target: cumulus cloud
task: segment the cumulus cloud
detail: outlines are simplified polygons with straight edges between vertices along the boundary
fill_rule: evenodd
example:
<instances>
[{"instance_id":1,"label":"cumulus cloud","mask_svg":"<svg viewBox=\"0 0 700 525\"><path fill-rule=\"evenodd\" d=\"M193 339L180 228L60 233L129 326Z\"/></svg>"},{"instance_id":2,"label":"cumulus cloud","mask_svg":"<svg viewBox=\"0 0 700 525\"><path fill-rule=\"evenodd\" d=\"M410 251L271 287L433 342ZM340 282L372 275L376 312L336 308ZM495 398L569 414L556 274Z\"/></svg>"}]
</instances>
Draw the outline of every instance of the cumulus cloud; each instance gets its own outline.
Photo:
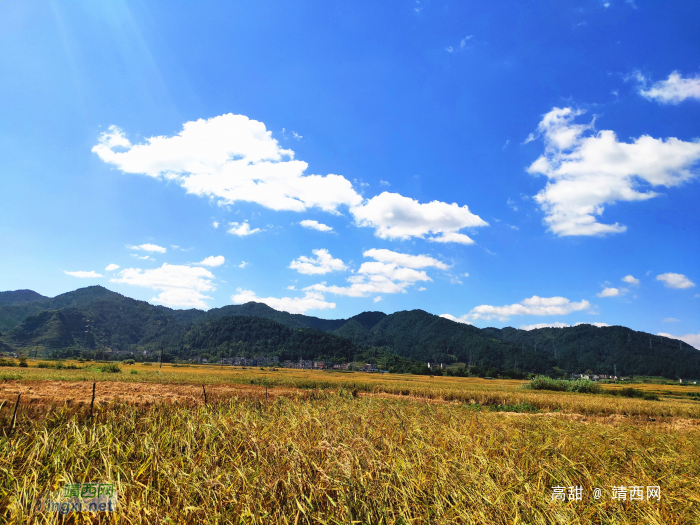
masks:
<instances>
[{"instance_id":1,"label":"cumulus cloud","mask_svg":"<svg viewBox=\"0 0 700 525\"><path fill-rule=\"evenodd\" d=\"M382 297L380 296L376 296L375 298L374 296L373 302L376 303L380 302L382 299Z\"/></svg>"},{"instance_id":2,"label":"cumulus cloud","mask_svg":"<svg viewBox=\"0 0 700 525\"><path fill-rule=\"evenodd\" d=\"M120 266L112 263L113 264L109 264L105 269L105 271L113 271L119 268L120 268Z\"/></svg>"},{"instance_id":3,"label":"cumulus cloud","mask_svg":"<svg viewBox=\"0 0 700 525\"><path fill-rule=\"evenodd\" d=\"M664 319L661 321L665 323L672 322L680 322L680 320L672 317L669 317Z\"/></svg>"},{"instance_id":4,"label":"cumulus cloud","mask_svg":"<svg viewBox=\"0 0 700 525\"><path fill-rule=\"evenodd\" d=\"M258 297L253 291L237 288L238 293L230 297L234 303L241 304L252 301L263 303L277 310L284 311L294 314L303 314L309 310L335 309L336 303L326 302L322 294L313 292L307 292L304 297L300 297L292 298L288 297L278 298L271 297L263 298Z\"/></svg>"},{"instance_id":5,"label":"cumulus cloud","mask_svg":"<svg viewBox=\"0 0 700 525\"><path fill-rule=\"evenodd\" d=\"M536 195L535 199L545 213L544 221L553 233L560 236L599 235L624 232L627 226L617 224L604 224L597 221L603 213L605 205L623 201L642 201L658 196L655 191L645 189L644 185L655 187L671 187L680 185L694 176L693 166L700 158L700 141L685 142L676 138L658 139L645 135L635 139L631 143L619 142L614 132L609 130L593 133L593 122L586 124L576 124L573 119L585 112L568 108L554 108L542 118L537 132L544 137L545 152L526 169L531 174L541 174L549 178L546 187Z\"/></svg>"},{"instance_id":6,"label":"cumulus cloud","mask_svg":"<svg viewBox=\"0 0 700 525\"><path fill-rule=\"evenodd\" d=\"M449 268L445 263L426 255L412 255L395 252L385 249L372 249L364 251L363 256L375 259L374 261L364 262L355 274L348 278L349 286L329 286L324 283L316 284L303 289L353 297L364 297L376 293L392 294L405 292L407 288L419 281L433 281L422 268L434 267L440 269Z\"/></svg>"},{"instance_id":7,"label":"cumulus cloud","mask_svg":"<svg viewBox=\"0 0 700 525\"><path fill-rule=\"evenodd\" d=\"M628 283L632 285L637 285L640 283L639 279L634 278L632 275L628 275L620 279L624 282Z\"/></svg>"},{"instance_id":8,"label":"cumulus cloud","mask_svg":"<svg viewBox=\"0 0 700 525\"><path fill-rule=\"evenodd\" d=\"M141 245L136 246L132 245L126 245L127 248L132 250L143 251L162 253L166 253L167 249L163 247L153 244L146 243Z\"/></svg>"},{"instance_id":9,"label":"cumulus cloud","mask_svg":"<svg viewBox=\"0 0 700 525\"><path fill-rule=\"evenodd\" d=\"M333 228L327 225L314 220L303 220L299 223L303 228L311 229L323 232L329 232L333 230Z\"/></svg>"},{"instance_id":10,"label":"cumulus cloud","mask_svg":"<svg viewBox=\"0 0 700 525\"><path fill-rule=\"evenodd\" d=\"M696 349L700 350L700 333L696 334L688 334L680 336L676 336L668 333L658 333L657 335L674 339L680 340L695 348Z\"/></svg>"},{"instance_id":11,"label":"cumulus cloud","mask_svg":"<svg viewBox=\"0 0 700 525\"><path fill-rule=\"evenodd\" d=\"M557 328L570 327L570 325L565 323L559 322L552 323L542 323L527 325L520 326L520 329L527 331L544 328Z\"/></svg>"},{"instance_id":12,"label":"cumulus cloud","mask_svg":"<svg viewBox=\"0 0 700 525\"><path fill-rule=\"evenodd\" d=\"M345 271L347 267L342 260L333 258L327 249L316 249L311 251L317 258L310 258L305 256L301 256L290 263L289 268L297 270L300 273L308 275L323 275L335 271Z\"/></svg>"},{"instance_id":13,"label":"cumulus cloud","mask_svg":"<svg viewBox=\"0 0 700 525\"><path fill-rule=\"evenodd\" d=\"M618 296L627 291L623 288L606 287L602 291L595 295L602 298L605 297L611 297Z\"/></svg>"},{"instance_id":14,"label":"cumulus cloud","mask_svg":"<svg viewBox=\"0 0 700 525\"><path fill-rule=\"evenodd\" d=\"M225 262L224 256L210 256L206 258L197 264L201 266L216 267L223 265Z\"/></svg>"},{"instance_id":15,"label":"cumulus cloud","mask_svg":"<svg viewBox=\"0 0 700 525\"><path fill-rule=\"evenodd\" d=\"M119 283L148 288L162 292L157 296L152 298L151 301L169 306L207 309L207 305L204 300L212 298L202 293L216 289L211 280L215 276L205 268L182 265L172 265L165 263L160 268L145 270L135 268L125 269L118 273L118 277L112 278L110 282Z\"/></svg>"},{"instance_id":16,"label":"cumulus cloud","mask_svg":"<svg viewBox=\"0 0 700 525\"><path fill-rule=\"evenodd\" d=\"M666 287L678 289L685 289L695 287L695 283L694 283L683 274L673 273L666 273L657 275L656 279L663 282Z\"/></svg>"},{"instance_id":17,"label":"cumulus cloud","mask_svg":"<svg viewBox=\"0 0 700 525\"><path fill-rule=\"evenodd\" d=\"M486 320L490 320L495 318L501 321L507 321L512 315L533 315L537 316L556 315L566 315L575 311L581 311L590 309L591 305L586 299L579 302L572 302L568 299L564 297L552 297L548 298L533 296L516 304L501 306L481 305L474 308L470 311L466 318L474 320L481 319Z\"/></svg>"},{"instance_id":18,"label":"cumulus cloud","mask_svg":"<svg viewBox=\"0 0 700 525\"><path fill-rule=\"evenodd\" d=\"M462 229L489 225L478 216L470 212L466 205L460 207L455 203L449 204L437 201L422 204L415 200L396 193L384 192L360 205L350 209L358 226L366 226L375 228L375 236L384 239L408 239L412 237L423 238L427 235L433 235L428 239L435 242L455 242L463 244L472 244L473 240L457 231Z\"/></svg>"},{"instance_id":19,"label":"cumulus cloud","mask_svg":"<svg viewBox=\"0 0 700 525\"><path fill-rule=\"evenodd\" d=\"M467 319L467 314L457 317L447 313L443 314L439 315L441 316L438 316L449 320L455 322L462 324L473 325L473 323L468 320Z\"/></svg>"},{"instance_id":20,"label":"cumulus cloud","mask_svg":"<svg viewBox=\"0 0 700 525\"><path fill-rule=\"evenodd\" d=\"M700 100L700 75L685 78L677 71L673 71L666 80L655 82L649 89L645 89L646 79L638 73L637 77L640 82L639 94L646 98L665 104L678 104L687 99L693 99Z\"/></svg>"},{"instance_id":21,"label":"cumulus cloud","mask_svg":"<svg viewBox=\"0 0 700 525\"><path fill-rule=\"evenodd\" d=\"M218 221L214 221L213 220L212 225L214 228L218 228L219 227L219 223Z\"/></svg>"},{"instance_id":22,"label":"cumulus cloud","mask_svg":"<svg viewBox=\"0 0 700 525\"><path fill-rule=\"evenodd\" d=\"M250 264L245 261L242 261L238 266L238 267L243 269L249 265Z\"/></svg>"},{"instance_id":23,"label":"cumulus cloud","mask_svg":"<svg viewBox=\"0 0 700 525\"><path fill-rule=\"evenodd\" d=\"M432 267L444 270L449 269L448 265L432 257L425 255L413 255L405 254L385 249L370 249L363 252L363 256L372 258L379 262L388 263L403 267L416 269Z\"/></svg>"},{"instance_id":24,"label":"cumulus cloud","mask_svg":"<svg viewBox=\"0 0 700 525\"><path fill-rule=\"evenodd\" d=\"M65 274L70 275L74 277L81 278L99 278L104 276L93 271L64 271Z\"/></svg>"},{"instance_id":25,"label":"cumulus cloud","mask_svg":"<svg viewBox=\"0 0 700 525\"><path fill-rule=\"evenodd\" d=\"M234 222L230 222L229 225L230 227L227 232L234 235L242 237L250 235L261 231L260 228L251 229L249 224L246 222L242 223Z\"/></svg>"},{"instance_id":26,"label":"cumulus cloud","mask_svg":"<svg viewBox=\"0 0 700 525\"><path fill-rule=\"evenodd\" d=\"M213 198L224 204L232 204L238 201L254 202L274 210L303 211L315 207L334 213L340 205L358 205L363 199L354 190L350 181L339 175L305 175L308 164L295 158L292 149L283 149L262 123L241 115L226 114L209 119L186 122L178 135L149 137L143 144L132 144L121 129L114 126L100 136L99 143L91 149L105 162L111 164L126 173L140 174L176 182L191 194Z\"/></svg>"},{"instance_id":27,"label":"cumulus cloud","mask_svg":"<svg viewBox=\"0 0 700 525\"><path fill-rule=\"evenodd\" d=\"M294 151L282 148L264 124L242 115L226 114L212 118L186 122L178 134L171 136L156 136L148 138L142 144L132 144L121 129L112 125L107 132L101 134L98 143L91 149L102 160L126 173L139 174L177 183L191 194L216 200L219 204L230 205L240 201L253 202L273 210L302 212L314 207L338 215L338 207L347 206L357 225L374 227L379 238L404 238L429 236L432 241L468 244L474 241L457 231L467 227L486 226L486 222L470 212L467 207L436 201L423 204L395 193L383 193L366 201L354 189L351 181L340 175L306 175L307 163L294 159ZM259 231L241 225L243 234Z\"/></svg>"}]
</instances>

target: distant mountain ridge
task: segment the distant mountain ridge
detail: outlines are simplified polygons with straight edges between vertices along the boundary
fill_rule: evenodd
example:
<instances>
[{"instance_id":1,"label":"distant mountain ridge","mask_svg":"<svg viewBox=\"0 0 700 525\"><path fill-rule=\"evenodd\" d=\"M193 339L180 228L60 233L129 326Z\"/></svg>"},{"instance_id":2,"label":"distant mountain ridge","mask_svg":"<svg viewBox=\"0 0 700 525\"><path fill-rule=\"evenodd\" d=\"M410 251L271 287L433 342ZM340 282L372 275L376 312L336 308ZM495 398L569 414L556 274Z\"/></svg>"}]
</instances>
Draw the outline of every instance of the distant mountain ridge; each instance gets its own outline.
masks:
<instances>
[{"instance_id":1,"label":"distant mountain ridge","mask_svg":"<svg viewBox=\"0 0 700 525\"><path fill-rule=\"evenodd\" d=\"M131 299L97 285L48 298L29 290L0 293L0 343L17 348L44 346L48 351L70 347L93 348L105 347L120 351L155 350L162 347L175 356L187 358L203 353L229 356L233 353L272 353L305 358L345 359L359 351L381 352L423 362L460 362L481 367L542 372L559 368L570 371L647 375L700 378L700 352L679 341L617 326L599 328L591 325L526 331L513 328L480 328L454 322L421 310L403 311L388 315L381 312L363 312L348 319L330 320L278 311L264 304L252 302L208 310L176 310Z\"/></svg>"},{"instance_id":2,"label":"distant mountain ridge","mask_svg":"<svg viewBox=\"0 0 700 525\"><path fill-rule=\"evenodd\" d=\"M0 292L0 306L5 305L22 304L45 300L50 298L41 295L31 290L22 290L8 291Z\"/></svg>"}]
</instances>

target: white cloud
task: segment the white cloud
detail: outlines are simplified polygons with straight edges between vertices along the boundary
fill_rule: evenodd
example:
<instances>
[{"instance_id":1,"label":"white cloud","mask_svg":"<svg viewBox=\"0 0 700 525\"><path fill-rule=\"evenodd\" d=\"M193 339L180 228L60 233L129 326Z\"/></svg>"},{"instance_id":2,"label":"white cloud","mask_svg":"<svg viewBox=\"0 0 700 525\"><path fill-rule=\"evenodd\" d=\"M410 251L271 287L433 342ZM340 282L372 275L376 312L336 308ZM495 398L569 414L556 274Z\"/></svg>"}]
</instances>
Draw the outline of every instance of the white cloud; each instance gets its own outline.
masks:
<instances>
[{"instance_id":1,"label":"white cloud","mask_svg":"<svg viewBox=\"0 0 700 525\"><path fill-rule=\"evenodd\" d=\"M578 322L574 324L574 326L587 325L591 325L597 327L607 327L612 326L608 324L603 322L596 322L592 323L584 322Z\"/></svg>"},{"instance_id":2,"label":"white cloud","mask_svg":"<svg viewBox=\"0 0 700 525\"><path fill-rule=\"evenodd\" d=\"M456 233L462 228L488 225L485 221L470 213L467 207L436 201L424 204L397 194L384 193L366 201L353 188L352 182L340 175L305 175L308 164L295 158L292 149L282 149L262 122L251 120L242 115L226 114L209 119L186 122L178 135L149 137L143 144L132 144L121 130L114 126L100 136L99 143L91 149L104 161L127 173L140 174L177 183L189 193L213 199L226 206L240 201L253 202L270 209L302 212L314 207L337 215L339 206L348 206L357 225L376 227L378 237L405 239L433 234L433 241L468 243L473 242L466 235ZM247 235L249 226L242 226L242 233Z\"/></svg>"},{"instance_id":3,"label":"white cloud","mask_svg":"<svg viewBox=\"0 0 700 525\"><path fill-rule=\"evenodd\" d=\"M700 158L700 141L685 142L676 138L658 139L645 135L635 139L631 143L619 142L614 132L607 129L593 134L593 124L573 124L574 119L584 111L568 108L553 108L539 123L538 132L544 136L545 152L526 170L531 174L543 174L549 179L545 188L534 197L545 213L545 221L550 231L559 236L596 235L624 232L627 226L617 224L603 224L596 220L604 212L604 205L624 201L641 201L656 197L657 193L643 187L671 187L681 185L695 175L690 169Z\"/></svg>"},{"instance_id":4,"label":"white cloud","mask_svg":"<svg viewBox=\"0 0 700 525\"><path fill-rule=\"evenodd\" d=\"M433 267L444 270L449 269L448 265L432 257L425 255L412 255L396 252L386 249L370 249L363 252L363 256L372 258L379 262L390 263L403 267L416 269L423 268Z\"/></svg>"},{"instance_id":5,"label":"white cloud","mask_svg":"<svg viewBox=\"0 0 700 525\"><path fill-rule=\"evenodd\" d=\"M218 228L219 226L219 222L215 221L214 222L213 220L212 225L214 228Z\"/></svg>"},{"instance_id":6,"label":"white cloud","mask_svg":"<svg viewBox=\"0 0 700 525\"><path fill-rule=\"evenodd\" d=\"M683 341L696 349L700 350L700 333L696 334L688 334L680 336L676 336L668 333L658 333L657 335L674 339Z\"/></svg>"},{"instance_id":7,"label":"white cloud","mask_svg":"<svg viewBox=\"0 0 700 525\"><path fill-rule=\"evenodd\" d=\"M99 278L104 276L100 274L93 271L64 271L65 274L70 275L74 277L81 278Z\"/></svg>"},{"instance_id":8,"label":"white cloud","mask_svg":"<svg viewBox=\"0 0 700 525\"><path fill-rule=\"evenodd\" d=\"M387 181L383 180L380 180L379 183L380 185L384 186L388 186L392 185Z\"/></svg>"},{"instance_id":9,"label":"white cloud","mask_svg":"<svg viewBox=\"0 0 700 525\"><path fill-rule=\"evenodd\" d=\"M680 322L680 320L672 317L670 317L662 320L662 322L666 323L671 322Z\"/></svg>"},{"instance_id":10,"label":"white cloud","mask_svg":"<svg viewBox=\"0 0 700 525\"><path fill-rule=\"evenodd\" d=\"M240 268L245 268L250 264L245 261L241 261L241 263L237 266Z\"/></svg>"},{"instance_id":11,"label":"white cloud","mask_svg":"<svg viewBox=\"0 0 700 525\"><path fill-rule=\"evenodd\" d=\"M329 232L333 230L333 228L325 224L318 222L314 220L302 220L299 224L303 227L308 229L312 229L323 232Z\"/></svg>"},{"instance_id":12,"label":"white cloud","mask_svg":"<svg viewBox=\"0 0 700 525\"><path fill-rule=\"evenodd\" d=\"M435 267L441 269L449 268L445 263L426 255L415 255L404 254L385 249L369 249L362 254L376 260L363 263L354 275L350 276L347 280L351 286L329 286L324 283L316 284L303 289L355 297L364 297L376 293L391 294L405 292L407 288L417 282L432 280L422 268Z\"/></svg>"},{"instance_id":13,"label":"white cloud","mask_svg":"<svg viewBox=\"0 0 700 525\"><path fill-rule=\"evenodd\" d=\"M113 264L109 264L105 269L105 271L113 271L119 268L120 268L120 266L112 263Z\"/></svg>"},{"instance_id":14,"label":"white cloud","mask_svg":"<svg viewBox=\"0 0 700 525\"><path fill-rule=\"evenodd\" d=\"M162 253L166 253L167 249L163 247L153 244L146 243L141 245L136 246L132 245L128 245L126 246L128 249L140 251L144 251Z\"/></svg>"},{"instance_id":15,"label":"white cloud","mask_svg":"<svg viewBox=\"0 0 700 525\"><path fill-rule=\"evenodd\" d=\"M644 88L645 78L638 73L637 78L641 81L639 91L640 95L650 100L654 100L664 104L678 104L687 99L696 99L700 100L700 75L696 75L692 77L683 78L678 71L674 71L669 75L668 79L654 83L648 90Z\"/></svg>"},{"instance_id":16,"label":"white cloud","mask_svg":"<svg viewBox=\"0 0 700 525\"><path fill-rule=\"evenodd\" d=\"M262 123L240 115L226 114L209 119L186 122L178 135L149 137L143 144L132 145L120 128L113 126L100 136L99 143L91 149L105 162L111 164L126 173L140 174L176 182L191 194L214 198L224 204L232 204L238 201L254 202L274 210L303 211L315 207L334 213L340 205L350 206L360 204L362 197L353 190L352 183L340 175L303 175L309 165L295 158L292 149L283 149Z\"/></svg>"},{"instance_id":17,"label":"white cloud","mask_svg":"<svg viewBox=\"0 0 700 525\"><path fill-rule=\"evenodd\" d=\"M152 302L159 303L169 306L174 306L206 309L207 305L203 300L212 298L202 294L216 289L211 280L215 277L209 270L199 267L192 267L184 265L172 265L165 263L160 268L145 270L135 268L125 269L118 273L118 278L111 278L109 282L120 283L148 288L162 292L158 296L151 299Z\"/></svg>"},{"instance_id":18,"label":"white cloud","mask_svg":"<svg viewBox=\"0 0 700 525\"><path fill-rule=\"evenodd\" d=\"M299 141L300 140L304 137L303 136L293 131L292 130L293 138Z\"/></svg>"},{"instance_id":19,"label":"white cloud","mask_svg":"<svg viewBox=\"0 0 700 525\"><path fill-rule=\"evenodd\" d=\"M542 323L527 325L520 326L521 330L529 331L531 330L545 328L557 328L570 327L570 325L565 323L559 322L553 323Z\"/></svg>"},{"instance_id":20,"label":"white cloud","mask_svg":"<svg viewBox=\"0 0 700 525\"><path fill-rule=\"evenodd\" d=\"M425 291L428 289L424 287L421 287L417 290L420 291Z\"/></svg>"},{"instance_id":21,"label":"white cloud","mask_svg":"<svg viewBox=\"0 0 700 525\"><path fill-rule=\"evenodd\" d=\"M408 239L412 237L422 238L430 234L439 236L429 238L429 240L439 242L454 242L469 244L473 242L467 235L455 233L459 230L468 227L478 227L489 225L478 216L471 213L466 205L461 207L455 203L449 204L437 201L422 204L417 201L396 193L384 192L360 205L350 209L358 226L375 227L375 235L383 239Z\"/></svg>"},{"instance_id":22,"label":"white cloud","mask_svg":"<svg viewBox=\"0 0 700 525\"><path fill-rule=\"evenodd\" d=\"M685 289L695 287L695 284L691 281L685 275L676 273L666 273L657 275L656 280L663 281L666 287L680 289Z\"/></svg>"},{"instance_id":23,"label":"white cloud","mask_svg":"<svg viewBox=\"0 0 700 525\"><path fill-rule=\"evenodd\" d=\"M316 249L311 251L316 257L316 259L304 256L301 256L290 263L289 268L297 270L300 273L308 275L323 275L335 271L344 271L348 267L339 259L334 259L326 249Z\"/></svg>"},{"instance_id":24,"label":"white cloud","mask_svg":"<svg viewBox=\"0 0 700 525\"><path fill-rule=\"evenodd\" d=\"M197 264L202 266L215 267L222 266L225 262L225 257L220 255L221 256L210 256L206 258Z\"/></svg>"},{"instance_id":25,"label":"white cloud","mask_svg":"<svg viewBox=\"0 0 700 525\"><path fill-rule=\"evenodd\" d=\"M336 303L326 302L322 294L311 292L307 292L303 298L292 298L288 297L278 298L271 297L263 298L257 297L253 291L237 288L238 293L230 297L234 303L240 304L252 301L263 303L277 310L285 311L294 314L303 314L308 310L312 310L335 309Z\"/></svg>"},{"instance_id":26,"label":"white cloud","mask_svg":"<svg viewBox=\"0 0 700 525\"><path fill-rule=\"evenodd\" d=\"M469 276L469 273L464 273L462 276L466 278L470 277Z\"/></svg>"},{"instance_id":27,"label":"white cloud","mask_svg":"<svg viewBox=\"0 0 700 525\"><path fill-rule=\"evenodd\" d=\"M246 222L242 223L234 222L230 222L228 225L232 227L228 229L227 232L234 235L243 237L262 231L260 228L251 229L249 224Z\"/></svg>"},{"instance_id":28,"label":"white cloud","mask_svg":"<svg viewBox=\"0 0 700 525\"><path fill-rule=\"evenodd\" d=\"M147 260L154 261L156 260L148 255L140 256L137 254L130 254L131 256L141 260Z\"/></svg>"},{"instance_id":29,"label":"white cloud","mask_svg":"<svg viewBox=\"0 0 700 525\"><path fill-rule=\"evenodd\" d=\"M634 278L632 275L628 275L620 279L624 282L628 283L632 285L637 285L640 283L639 279Z\"/></svg>"},{"instance_id":30,"label":"white cloud","mask_svg":"<svg viewBox=\"0 0 700 525\"><path fill-rule=\"evenodd\" d=\"M617 296L621 294L621 289L616 288L612 287L607 287L597 294L598 297L610 297Z\"/></svg>"},{"instance_id":31,"label":"white cloud","mask_svg":"<svg viewBox=\"0 0 700 525\"><path fill-rule=\"evenodd\" d=\"M495 318L501 321L507 321L511 315L533 315L537 316L554 315L565 315L575 311L581 311L590 309L591 305L586 299L579 302L572 302L568 299L563 297L553 297L547 298L534 296L516 304L501 306L481 305L474 308L467 314L467 318L474 320L481 319L486 320L490 320Z\"/></svg>"},{"instance_id":32,"label":"white cloud","mask_svg":"<svg viewBox=\"0 0 700 525\"><path fill-rule=\"evenodd\" d=\"M373 300L374 303L377 303L381 301L382 299L382 297L380 296L376 296Z\"/></svg>"},{"instance_id":33,"label":"white cloud","mask_svg":"<svg viewBox=\"0 0 700 525\"><path fill-rule=\"evenodd\" d=\"M473 323L467 320L467 314L460 316L459 318L447 313L443 314L442 314L438 317L441 317L457 323L471 325L473 325Z\"/></svg>"}]
</instances>

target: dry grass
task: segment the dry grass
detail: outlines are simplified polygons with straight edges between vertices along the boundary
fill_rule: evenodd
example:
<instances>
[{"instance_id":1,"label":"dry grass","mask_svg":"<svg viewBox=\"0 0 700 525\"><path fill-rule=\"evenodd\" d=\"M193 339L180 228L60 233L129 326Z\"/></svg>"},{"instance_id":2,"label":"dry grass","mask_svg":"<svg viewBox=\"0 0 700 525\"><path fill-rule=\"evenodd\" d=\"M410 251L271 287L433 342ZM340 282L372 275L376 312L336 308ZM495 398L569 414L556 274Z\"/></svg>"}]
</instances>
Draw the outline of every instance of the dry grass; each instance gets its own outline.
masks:
<instances>
[{"instance_id":1,"label":"dry grass","mask_svg":"<svg viewBox=\"0 0 700 525\"><path fill-rule=\"evenodd\" d=\"M688 399L639 400L614 396L518 390L521 382L291 371L232 370L200 367L174 368L164 365L161 375L152 367L136 366L140 373L105 374L81 370L28 369L21 372L23 379L0 382L0 400L13 401L15 392L23 392L15 433L0 437L0 523L78 523L82 520L127 523L351 523L608 524L700 524L700 431L700 402ZM112 480L118 489L120 510L116 516L33 514L29 510L42 492L61 488L65 483ZM663 494L660 502L612 501L611 487L660 485ZM583 486L583 502L552 502L551 486ZM487 406L525 403L541 408L542 412L510 414L489 410ZM87 417L93 378L101 378L95 418ZM0 425L8 426L12 403L0 409ZM210 406L204 407L200 391L206 382ZM604 489L601 500L592 499L593 488ZM263 383L269 383L267 400Z\"/></svg>"},{"instance_id":2,"label":"dry grass","mask_svg":"<svg viewBox=\"0 0 700 525\"><path fill-rule=\"evenodd\" d=\"M700 392L700 388L696 386L633 384L635 388L659 394L663 400L659 402L615 396L543 391L531 391L519 389L526 382L515 380L487 380L476 378L438 377L358 373L333 373L329 372L279 369L277 371L206 366L177 367L166 364L161 368L139 364L131 366L123 365L121 374L101 373L92 368L83 370L62 370L31 368L0 369L0 382L5 377L10 378L0 385L0 399L7 399L18 392L10 386L17 381L23 383L30 382L35 385L35 395L40 395L42 380L92 383L117 381L127 383L141 383L183 385L219 384L238 385L259 385L285 389L340 389L370 393L382 393L413 398L422 398L452 402L487 405L528 403L544 411L557 411L594 416L607 416L615 414L640 417L674 417L700 419L700 401L686 396L691 392ZM604 389L612 390L623 387L616 385L605 385ZM73 399L70 389L65 389L65 399ZM129 396L129 388L125 385L121 397ZM138 374L130 374L133 369ZM109 395L110 399L119 396Z\"/></svg>"},{"instance_id":3,"label":"dry grass","mask_svg":"<svg viewBox=\"0 0 700 525\"><path fill-rule=\"evenodd\" d=\"M121 523L564 523L621 523L686 524L700 521L698 508L700 433L643 430L632 426L618 427L526 415L516 417L449 404L433 405L407 400L394 400L329 393L306 392L291 399L280 398L268 405L256 398L222 400L207 408L190 404L163 404L148 408L121 405L104 408L95 419L60 409L41 422L21 421L18 433L0 442L0 516L9 523L50 523L57 518L47 513L33 516L27 512L42 490L56 489L68 482L113 479L120 494ZM611 486L661 485L661 502L615 502L610 497ZM582 485L585 500L573 503L551 502L551 486ZM605 491L599 502L590 496L596 486Z\"/></svg>"}]
</instances>

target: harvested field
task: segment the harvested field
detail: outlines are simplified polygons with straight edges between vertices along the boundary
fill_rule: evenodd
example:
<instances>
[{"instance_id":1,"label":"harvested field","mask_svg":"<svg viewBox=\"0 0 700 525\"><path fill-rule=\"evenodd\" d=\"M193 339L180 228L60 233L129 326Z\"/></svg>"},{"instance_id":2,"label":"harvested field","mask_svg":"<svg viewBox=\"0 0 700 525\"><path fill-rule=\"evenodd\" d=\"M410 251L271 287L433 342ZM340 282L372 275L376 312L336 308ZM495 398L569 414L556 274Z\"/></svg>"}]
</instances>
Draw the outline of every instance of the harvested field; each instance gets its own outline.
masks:
<instances>
[{"instance_id":1,"label":"harvested field","mask_svg":"<svg viewBox=\"0 0 700 525\"><path fill-rule=\"evenodd\" d=\"M164 370L162 374L103 374L82 370L29 370L29 379L0 381L0 426L0 521L10 523L193 523L352 523L578 524L599 523L683 525L700 522L700 427L696 401L682 399L642 400L603 395L518 390L520 382L427 378L371 376L259 371L222 372L216 383L212 371ZM101 480L113 482L120 498L117 514L76 513L61 517L54 512L33 512L39 499L67 484ZM613 500L613 487L660 486L660 501ZM554 486L581 487L582 500L553 501ZM77 374L99 377L93 418L88 415L93 383ZM9 431L16 394L22 394L14 429ZM55 373L76 374L67 380L56 380ZM204 404L202 386L205 382L208 403ZM673 416L684 409L691 417ZM601 498L593 498L595 488L601 489Z\"/></svg>"}]
</instances>

